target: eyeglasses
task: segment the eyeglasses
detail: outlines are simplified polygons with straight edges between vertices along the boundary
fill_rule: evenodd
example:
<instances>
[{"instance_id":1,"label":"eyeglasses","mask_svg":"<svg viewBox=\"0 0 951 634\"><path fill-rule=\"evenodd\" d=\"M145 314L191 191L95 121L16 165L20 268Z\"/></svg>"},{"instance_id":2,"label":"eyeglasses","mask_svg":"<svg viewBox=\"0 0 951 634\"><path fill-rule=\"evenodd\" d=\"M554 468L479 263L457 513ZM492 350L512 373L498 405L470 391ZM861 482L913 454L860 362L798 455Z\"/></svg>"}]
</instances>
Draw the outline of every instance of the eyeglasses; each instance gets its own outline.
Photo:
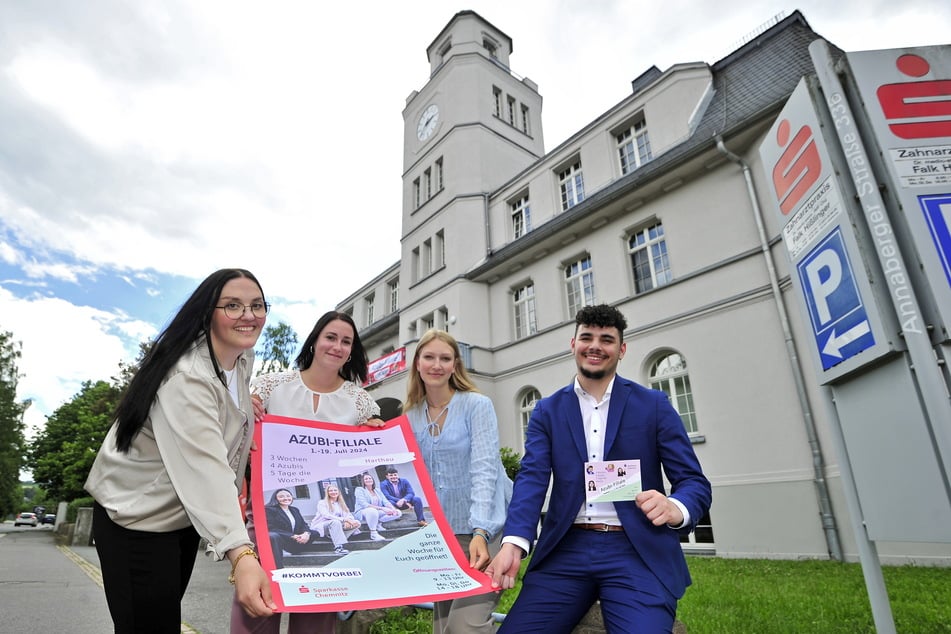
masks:
<instances>
[{"instance_id":1,"label":"eyeglasses","mask_svg":"<svg viewBox=\"0 0 951 634\"><path fill-rule=\"evenodd\" d=\"M270 306L267 302L255 302L249 305L245 305L237 302L229 302L224 305L214 307L218 309L222 309L227 317L234 320L241 319L249 308L254 318L264 318L268 313Z\"/></svg>"}]
</instances>

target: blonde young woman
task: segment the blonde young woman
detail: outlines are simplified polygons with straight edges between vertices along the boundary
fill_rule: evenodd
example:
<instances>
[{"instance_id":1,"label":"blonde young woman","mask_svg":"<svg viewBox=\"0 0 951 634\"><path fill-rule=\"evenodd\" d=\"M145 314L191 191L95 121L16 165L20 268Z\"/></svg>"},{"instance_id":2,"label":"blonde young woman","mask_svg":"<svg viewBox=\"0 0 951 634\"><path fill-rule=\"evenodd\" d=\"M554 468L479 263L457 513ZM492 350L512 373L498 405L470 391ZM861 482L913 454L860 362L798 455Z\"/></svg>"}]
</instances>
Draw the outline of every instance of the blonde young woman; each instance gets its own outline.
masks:
<instances>
[{"instance_id":1,"label":"blonde young woman","mask_svg":"<svg viewBox=\"0 0 951 634\"><path fill-rule=\"evenodd\" d=\"M478 392L461 362L459 346L453 337L443 330L429 330L420 338L410 370L404 412L409 420L444 513L464 552L468 553L471 567L483 571L498 548L497 537L503 526L512 484L505 474L499 451L498 423L491 400ZM499 599L498 593L486 594L434 603L433 630L435 634L494 633L492 613Z\"/></svg>"},{"instance_id":2,"label":"blonde young woman","mask_svg":"<svg viewBox=\"0 0 951 634\"><path fill-rule=\"evenodd\" d=\"M383 426L383 421L379 419L379 407L361 385L368 375L367 356L352 318L344 312L330 311L320 317L305 340L295 362L297 369L263 375L254 379L250 388L267 412L275 415L353 425ZM329 634L335 631L336 612L322 613L293 613L289 615L288 634ZM280 613L267 618L252 619L236 605L232 607L231 634L278 634L280 630Z\"/></svg>"},{"instance_id":3,"label":"blonde young woman","mask_svg":"<svg viewBox=\"0 0 951 634\"><path fill-rule=\"evenodd\" d=\"M344 547L349 537L360 533L360 522L349 509L336 484L329 484L325 489L325 496L318 504L316 514L310 524L311 529L322 537L329 536L334 545L334 552L338 555L345 555L350 552Z\"/></svg>"}]
</instances>

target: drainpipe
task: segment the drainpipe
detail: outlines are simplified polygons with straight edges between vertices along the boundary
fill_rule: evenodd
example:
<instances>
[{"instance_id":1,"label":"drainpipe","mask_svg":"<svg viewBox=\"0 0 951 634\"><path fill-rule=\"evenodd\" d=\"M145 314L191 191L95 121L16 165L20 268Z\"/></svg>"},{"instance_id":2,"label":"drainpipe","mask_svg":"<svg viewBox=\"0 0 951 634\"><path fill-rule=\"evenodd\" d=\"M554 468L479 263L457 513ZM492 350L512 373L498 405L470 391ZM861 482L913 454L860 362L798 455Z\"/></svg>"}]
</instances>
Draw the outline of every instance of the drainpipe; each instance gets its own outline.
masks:
<instances>
[{"instance_id":1,"label":"drainpipe","mask_svg":"<svg viewBox=\"0 0 951 634\"><path fill-rule=\"evenodd\" d=\"M760 240L760 246L767 268L773 295L779 315L788 357L790 363L803 416L803 420L812 455L814 481L817 491L821 521L826 537L829 554L835 561L843 561L843 557L825 474L824 462L812 412L805 389L805 383L790 328L787 309L780 290L777 274L772 260L763 220L749 166L742 158L727 149L720 135L715 135L716 145L718 150L731 161L739 165L742 169Z\"/></svg>"},{"instance_id":2,"label":"drainpipe","mask_svg":"<svg viewBox=\"0 0 951 634\"><path fill-rule=\"evenodd\" d=\"M490 225L489 202L489 193L482 193L483 203L484 226L485 234L485 255L486 261L492 255Z\"/></svg>"}]
</instances>

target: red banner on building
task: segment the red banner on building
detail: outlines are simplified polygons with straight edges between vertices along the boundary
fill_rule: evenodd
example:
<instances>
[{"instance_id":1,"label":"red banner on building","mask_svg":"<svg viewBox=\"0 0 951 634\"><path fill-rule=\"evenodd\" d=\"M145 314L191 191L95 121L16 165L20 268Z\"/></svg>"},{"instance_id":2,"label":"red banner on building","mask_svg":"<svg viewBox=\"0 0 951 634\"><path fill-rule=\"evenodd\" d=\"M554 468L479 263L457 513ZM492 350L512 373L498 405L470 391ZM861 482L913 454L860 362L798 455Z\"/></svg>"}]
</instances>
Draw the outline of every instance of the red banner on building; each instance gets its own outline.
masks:
<instances>
[{"instance_id":1,"label":"red banner on building","mask_svg":"<svg viewBox=\"0 0 951 634\"><path fill-rule=\"evenodd\" d=\"M401 347L393 352L378 358L369 363L368 368L368 378L363 387L365 387L378 382L390 376L405 370L406 368L406 347Z\"/></svg>"}]
</instances>

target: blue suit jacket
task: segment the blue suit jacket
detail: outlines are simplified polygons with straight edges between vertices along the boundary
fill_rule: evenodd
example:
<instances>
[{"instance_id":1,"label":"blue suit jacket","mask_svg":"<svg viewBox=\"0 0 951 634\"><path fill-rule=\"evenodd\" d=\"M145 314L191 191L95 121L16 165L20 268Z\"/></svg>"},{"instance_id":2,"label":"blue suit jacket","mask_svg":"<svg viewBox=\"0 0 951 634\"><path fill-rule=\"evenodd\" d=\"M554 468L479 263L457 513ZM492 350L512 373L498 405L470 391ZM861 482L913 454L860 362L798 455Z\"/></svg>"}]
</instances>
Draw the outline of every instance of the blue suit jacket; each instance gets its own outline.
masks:
<instances>
[{"instance_id":1,"label":"blue suit jacket","mask_svg":"<svg viewBox=\"0 0 951 634\"><path fill-rule=\"evenodd\" d=\"M642 489L665 492L663 473L672 484L670 495L685 505L692 523L678 532L666 526L655 527L633 502L615 502L616 511L627 536L634 548L652 571L674 596L680 598L691 581L679 540L679 532L689 532L710 507L712 495L710 483L704 475L680 417L670 404L665 393L644 387L616 375L611 397L608 418L605 428L604 461L640 459ZM523 537L531 543L535 539L538 521L551 476L553 480L548 509L528 570L537 566L554 550L570 528L585 501L586 483L584 464L587 454L584 427L579 403L572 384L539 401L532 414L526 433L526 450L515 483L504 534Z\"/></svg>"},{"instance_id":2,"label":"blue suit jacket","mask_svg":"<svg viewBox=\"0 0 951 634\"><path fill-rule=\"evenodd\" d=\"M385 497L394 505L401 499L408 496L412 498L415 494L409 481L400 477L395 485L387 479L380 482L380 488Z\"/></svg>"}]
</instances>

